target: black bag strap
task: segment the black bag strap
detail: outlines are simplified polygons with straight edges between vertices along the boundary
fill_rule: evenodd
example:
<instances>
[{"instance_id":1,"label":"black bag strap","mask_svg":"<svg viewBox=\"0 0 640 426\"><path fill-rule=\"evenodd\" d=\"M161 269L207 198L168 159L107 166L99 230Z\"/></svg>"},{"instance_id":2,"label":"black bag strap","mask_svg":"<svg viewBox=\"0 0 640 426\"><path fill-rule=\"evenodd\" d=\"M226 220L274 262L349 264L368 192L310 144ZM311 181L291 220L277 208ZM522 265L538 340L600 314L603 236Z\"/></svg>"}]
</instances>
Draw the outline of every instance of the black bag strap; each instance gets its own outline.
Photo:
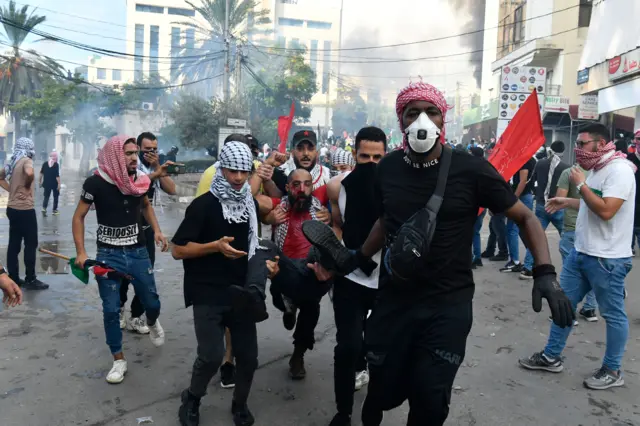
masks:
<instances>
[{"instance_id":1,"label":"black bag strap","mask_svg":"<svg viewBox=\"0 0 640 426\"><path fill-rule=\"evenodd\" d=\"M442 203L448 177L452 155L452 149L447 145L443 145L442 152L440 159L440 166L436 188L429 200L426 206L426 209L437 215Z\"/></svg>"}]
</instances>

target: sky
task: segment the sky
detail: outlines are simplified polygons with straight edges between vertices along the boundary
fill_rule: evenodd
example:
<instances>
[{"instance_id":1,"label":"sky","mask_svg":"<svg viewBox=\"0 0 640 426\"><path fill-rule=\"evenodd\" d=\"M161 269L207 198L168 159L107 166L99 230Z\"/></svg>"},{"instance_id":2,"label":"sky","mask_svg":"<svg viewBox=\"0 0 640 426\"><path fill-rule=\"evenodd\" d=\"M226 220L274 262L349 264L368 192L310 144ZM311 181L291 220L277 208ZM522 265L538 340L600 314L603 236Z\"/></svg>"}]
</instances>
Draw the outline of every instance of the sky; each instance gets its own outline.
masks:
<instances>
[{"instance_id":1,"label":"sky","mask_svg":"<svg viewBox=\"0 0 640 426\"><path fill-rule=\"evenodd\" d=\"M472 5L480 4L480 0L344 0L343 17L343 48L393 44L455 35L468 30L470 26L483 26L477 10L471 10ZM475 81L472 77L473 68L469 65L469 55L459 54L473 50L472 41L454 37L443 40L399 47L371 50L343 51L342 61L369 61L363 58L403 59L403 62L383 64L341 64L341 73L346 76L353 75L363 89L372 88L396 90L410 81L419 81L419 77L444 89L452 95L458 82L463 89L473 89ZM40 30L70 39L112 50L125 51L126 0L18 0L18 6L27 5L38 7L37 13L47 16L47 20L39 26ZM29 37L29 47L60 61L65 68L73 70L76 66L86 64L89 52L47 41L36 41L36 37ZM447 55L443 58L416 61L412 59ZM7 4L8 0L0 0L1 4Z\"/></svg>"}]
</instances>

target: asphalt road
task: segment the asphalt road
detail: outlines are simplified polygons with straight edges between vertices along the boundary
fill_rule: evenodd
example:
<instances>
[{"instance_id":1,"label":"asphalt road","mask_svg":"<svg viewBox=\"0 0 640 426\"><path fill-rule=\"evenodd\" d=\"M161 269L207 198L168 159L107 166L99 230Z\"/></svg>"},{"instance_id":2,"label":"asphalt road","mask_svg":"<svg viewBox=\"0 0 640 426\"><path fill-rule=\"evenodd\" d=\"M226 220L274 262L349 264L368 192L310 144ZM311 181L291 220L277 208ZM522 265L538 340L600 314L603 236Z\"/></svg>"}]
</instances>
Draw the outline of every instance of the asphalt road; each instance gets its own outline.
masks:
<instances>
[{"instance_id":1,"label":"asphalt road","mask_svg":"<svg viewBox=\"0 0 640 426\"><path fill-rule=\"evenodd\" d=\"M52 286L44 292L26 292L24 306L0 313L0 426L135 426L140 418L151 417L155 426L176 426L180 391L188 385L195 352L195 342L191 309L185 309L182 294L182 264L164 253L157 256L156 277L162 302L161 321L168 337L163 348L154 348L147 337L126 333L123 338L130 369L123 384L113 386L103 380L112 363L102 327L101 303L95 282L85 285L69 274L64 262L44 256L38 258L39 277ZM517 366L517 359L543 348L549 328L548 310L536 315L531 308L530 281L520 281L515 274L499 274L499 264L487 264L476 273L476 291L473 328L467 346L467 354L456 380L448 425L556 425L561 426L640 425L640 375L639 348L640 304L639 271L633 270L627 279L629 294L627 305L631 331L624 363L625 387L604 391L590 391L582 387L583 378L599 367L605 348L605 322L591 323L581 322L570 338L565 354L565 372L556 375L524 371ZM320 322L316 330L317 346L306 357L308 376L303 382L291 382L287 375L287 361L292 349L290 333L283 329L280 313L271 307L269 320L259 325L260 368L256 374L249 404L257 420L256 425L327 426L335 411L333 392L333 350L335 343L335 329L330 301L324 298ZM49 249L71 255L75 253L71 233L71 218L79 193L80 181L64 175L61 216L38 217L40 244ZM232 425L230 406L232 392L220 388L216 376L201 407L201 424L209 426ZM170 203L165 197L165 207L157 211L164 233L170 237L178 226L186 204ZM385 415L385 425L400 425L406 423L407 405ZM0 220L1 259L5 258L9 225L2 209ZM94 252L95 215L91 214L87 225L88 252ZM548 231L555 264L560 267L557 232ZM366 389L356 394L356 406L362 402ZM0 207L6 206L6 194L0 194Z\"/></svg>"}]
</instances>

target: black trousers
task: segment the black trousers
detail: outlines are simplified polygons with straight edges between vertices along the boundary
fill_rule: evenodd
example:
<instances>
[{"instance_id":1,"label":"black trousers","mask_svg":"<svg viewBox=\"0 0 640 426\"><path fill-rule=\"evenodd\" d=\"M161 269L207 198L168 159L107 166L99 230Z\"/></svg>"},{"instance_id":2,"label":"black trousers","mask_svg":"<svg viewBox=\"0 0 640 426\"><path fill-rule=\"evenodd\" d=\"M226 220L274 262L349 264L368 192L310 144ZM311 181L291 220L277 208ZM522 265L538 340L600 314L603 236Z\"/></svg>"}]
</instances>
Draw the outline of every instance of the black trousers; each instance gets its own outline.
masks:
<instances>
[{"instance_id":1,"label":"black trousers","mask_svg":"<svg viewBox=\"0 0 640 426\"><path fill-rule=\"evenodd\" d=\"M146 242L146 246L151 264L154 268L155 260L155 248L154 233L151 227L144 230ZM131 318L140 318L144 313L144 308L137 295L134 295L131 305ZM120 287L120 292L121 308L123 308L127 301L127 295L130 282L124 279Z\"/></svg>"},{"instance_id":2,"label":"black trousers","mask_svg":"<svg viewBox=\"0 0 640 426\"><path fill-rule=\"evenodd\" d=\"M508 254L506 234L506 217L502 214L492 215L490 221L490 234L487 242L486 251L490 253L495 253L496 245L497 245L499 254Z\"/></svg>"},{"instance_id":3,"label":"black trousers","mask_svg":"<svg viewBox=\"0 0 640 426\"><path fill-rule=\"evenodd\" d=\"M392 281L380 290L379 298L367 323L365 338L367 344L370 378L367 395L362 412L362 426L380 426L382 419L382 410L394 409L408 399L410 408L407 426L442 426L448 416L452 386L459 367L465 356L466 341L472 325L472 302L433 304L426 304L430 300L423 301L416 289L398 288Z\"/></svg>"},{"instance_id":4,"label":"black trousers","mask_svg":"<svg viewBox=\"0 0 640 426\"><path fill-rule=\"evenodd\" d=\"M195 330L197 342L197 357L194 363L189 391L196 397L204 396L209 383L220 367L225 352L224 341L225 327L230 329L233 352L236 363L235 386L233 399L237 404L246 404L251 388L254 374L258 364L258 352L256 323L247 318L242 318L234 312L230 306L193 305L193 309Z\"/></svg>"},{"instance_id":5,"label":"black trousers","mask_svg":"<svg viewBox=\"0 0 640 426\"><path fill-rule=\"evenodd\" d=\"M24 261L26 272L26 280L30 281L36 278L35 266L36 260L36 252L38 244L38 236L37 221L35 209L25 210L19 210L7 207L6 212L9 223L9 240L7 252L7 271L10 277L16 281L19 277L19 265L18 256L22 247L22 242L24 239Z\"/></svg>"},{"instance_id":6,"label":"black trousers","mask_svg":"<svg viewBox=\"0 0 640 426\"><path fill-rule=\"evenodd\" d=\"M44 194L43 209L47 209L51 193L53 193L53 209L54 211L58 210L58 208L59 192L57 188L44 188Z\"/></svg>"},{"instance_id":7,"label":"black trousers","mask_svg":"<svg viewBox=\"0 0 640 426\"><path fill-rule=\"evenodd\" d=\"M296 325L293 336L294 340L294 346L310 350L313 349L315 341L315 331L320 315L320 301L329 290L331 286L331 281L323 282L318 281L313 271L308 268L306 259L291 259L279 253L280 259L279 264L280 270L279 274L271 280L270 292L272 296L274 306L282 312L286 310L282 296L290 298L299 310Z\"/></svg>"},{"instance_id":8,"label":"black trousers","mask_svg":"<svg viewBox=\"0 0 640 426\"><path fill-rule=\"evenodd\" d=\"M377 294L377 290L355 283L344 277L336 277L333 289L333 304L336 328L337 328L336 339L337 343L334 352L334 383L337 411L344 414L351 414L354 400L354 388L355 372L366 369L363 335L368 311L372 309Z\"/></svg>"}]
</instances>

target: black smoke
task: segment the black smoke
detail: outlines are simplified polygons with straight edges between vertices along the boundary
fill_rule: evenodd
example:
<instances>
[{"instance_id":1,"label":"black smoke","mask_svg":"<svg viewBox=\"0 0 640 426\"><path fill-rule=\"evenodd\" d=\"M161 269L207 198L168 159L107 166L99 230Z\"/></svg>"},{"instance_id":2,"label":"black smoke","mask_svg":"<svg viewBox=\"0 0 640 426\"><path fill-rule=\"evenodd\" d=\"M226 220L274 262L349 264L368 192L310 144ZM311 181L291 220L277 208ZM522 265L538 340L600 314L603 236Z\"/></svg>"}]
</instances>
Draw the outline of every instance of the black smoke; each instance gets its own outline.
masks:
<instances>
[{"instance_id":1,"label":"black smoke","mask_svg":"<svg viewBox=\"0 0 640 426\"><path fill-rule=\"evenodd\" d=\"M456 10L466 10L470 16L470 20L461 28L461 33L473 33L460 37L460 45L469 47L469 51L475 52L470 55L469 62L473 69L473 76L476 81L477 87L480 87L482 76L482 69L484 32L479 30L484 29L485 8L486 0L452 0L452 7Z\"/></svg>"}]
</instances>

